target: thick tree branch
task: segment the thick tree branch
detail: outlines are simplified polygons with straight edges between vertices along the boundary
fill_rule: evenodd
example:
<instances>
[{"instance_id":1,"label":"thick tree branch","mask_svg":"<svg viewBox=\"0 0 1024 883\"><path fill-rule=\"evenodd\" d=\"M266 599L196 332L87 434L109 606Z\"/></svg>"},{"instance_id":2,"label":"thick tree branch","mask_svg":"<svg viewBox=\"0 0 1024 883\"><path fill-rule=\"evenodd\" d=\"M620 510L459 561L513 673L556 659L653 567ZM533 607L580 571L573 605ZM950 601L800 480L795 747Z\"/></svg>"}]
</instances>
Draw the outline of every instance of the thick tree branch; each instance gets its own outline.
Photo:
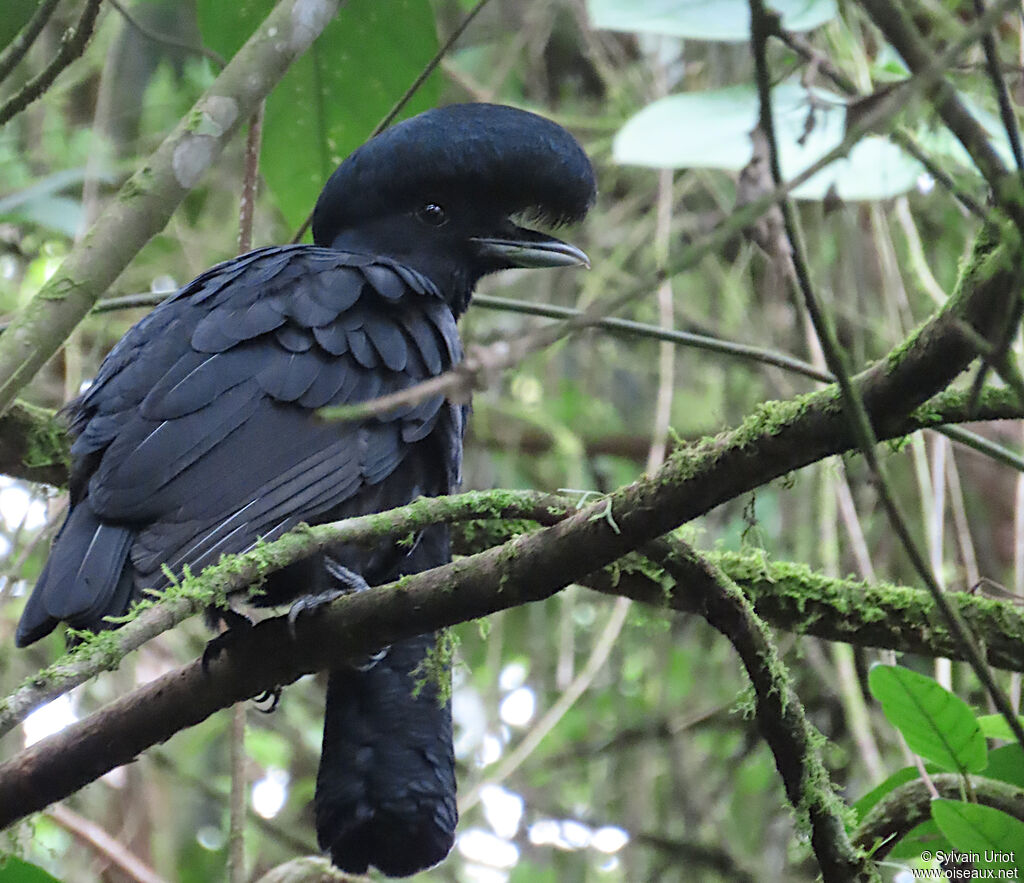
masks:
<instances>
[{"instance_id":1,"label":"thick tree branch","mask_svg":"<svg viewBox=\"0 0 1024 883\"><path fill-rule=\"evenodd\" d=\"M828 577L801 564L767 561L761 556L746 556L733 553L701 552L704 557L738 585L749 598L758 616L774 628L863 647L890 649L932 657L963 659L962 648L957 644L930 594L925 590L898 585ZM978 635L983 636L988 663L1004 669L1024 672L1024 608L1011 602L963 592L950 594L962 617ZM700 599L688 591L689 579L674 579L667 588L660 574L653 573L633 559L626 559L616 567L584 577L579 583L605 594L624 595L642 603L688 613L700 613Z\"/></svg>"},{"instance_id":2,"label":"thick tree branch","mask_svg":"<svg viewBox=\"0 0 1024 883\"><path fill-rule=\"evenodd\" d=\"M333 543L373 543L392 535L404 536L436 523L450 523L480 518L528 519L537 524L553 523L573 510L572 503L556 496L530 491L471 492L453 497L425 498L395 510L312 527L301 526L281 538L245 554L223 556L220 562L194 577L188 576L161 596L158 604L151 600L143 605L119 628L87 640L19 688L0 705L0 736L6 734L33 710L103 671L116 668L126 654L211 605L224 606L228 595L259 583L267 574L316 553Z\"/></svg>"},{"instance_id":3,"label":"thick tree branch","mask_svg":"<svg viewBox=\"0 0 1024 883\"><path fill-rule=\"evenodd\" d=\"M338 9L338 0L282 0L201 98L139 171L127 181L88 233L75 246L54 275L0 337L0 412L7 410L19 392L64 340L150 237L159 232L188 191L195 186L240 125L247 120L285 72L288 66L309 47Z\"/></svg>"}]
</instances>

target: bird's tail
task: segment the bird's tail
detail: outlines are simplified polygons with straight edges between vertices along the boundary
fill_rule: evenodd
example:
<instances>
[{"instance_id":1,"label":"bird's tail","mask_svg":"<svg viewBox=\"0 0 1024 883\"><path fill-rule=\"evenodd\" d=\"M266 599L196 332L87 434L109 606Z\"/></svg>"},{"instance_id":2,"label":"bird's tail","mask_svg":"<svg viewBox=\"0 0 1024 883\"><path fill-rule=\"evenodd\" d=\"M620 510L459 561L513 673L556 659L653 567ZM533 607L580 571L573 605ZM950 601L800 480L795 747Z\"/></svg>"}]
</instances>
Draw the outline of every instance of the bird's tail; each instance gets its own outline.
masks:
<instances>
[{"instance_id":1,"label":"bird's tail","mask_svg":"<svg viewBox=\"0 0 1024 883\"><path fill-rule=\"evenodd\" d=\"M388 876L407 876L443 860L453 845L457 815L450 701L440 696L436 670L428 673L422 664L435 645L435 635L425 635L391 645L384 657L368 667L337 669L329 674L322 755L317 780L315 804L318 838L321 848L329 850L334 864L349 873L363 873L371 864ZM440 675L450 680L450 670Z\"/></svg>"},{"instance_id":2,"label":"bird's tail","mask_svg":"<svg viewBox=\"0 0 1024 883\"><path fill-rule=\"evenodd\" d=\"M130 528L102 523L85 500L72 508L54 543L50 556L23 611L16 633L16 646L26 646L50 633L60 621L65 621L75 628L96 631L112 627L103 618L125 613L133 593L132 568L124 566L135 534Z\"/></svg>"}]
</instances>

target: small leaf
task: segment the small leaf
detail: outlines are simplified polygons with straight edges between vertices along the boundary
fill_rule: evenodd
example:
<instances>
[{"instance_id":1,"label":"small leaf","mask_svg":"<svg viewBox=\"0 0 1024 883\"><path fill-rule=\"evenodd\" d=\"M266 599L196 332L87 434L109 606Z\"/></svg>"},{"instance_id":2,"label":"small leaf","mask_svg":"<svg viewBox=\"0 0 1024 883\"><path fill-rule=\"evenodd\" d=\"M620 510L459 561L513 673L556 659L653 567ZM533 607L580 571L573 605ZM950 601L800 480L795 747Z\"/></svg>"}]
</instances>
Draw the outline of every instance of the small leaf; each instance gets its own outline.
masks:
<instances>
[{"instance_id":1,"label":"small leaf","mask_svg":"<svg viewBox=\"0 0 1024 883\"><path fill-rule=\"evenodd\" d=\"M1016 736L1012 731L1006 719L1000 714L992 714L977 717L977 721L984 736L988 738L1010 741L1016 741ZM1024 727L1024 716L1018 716L1018 720Z\"/></svg>"},{"instance_id":2,"label":"small leaf","mask_svg":"<svg viewBox=\"0 0 1024 883\"><path fill-rule=\"evenodd\" d=\"M992 807L946 799L936 799L931 805L932 816L955 849L963 853L978 867L1016 869L1024 858L1024 823L1010 815Z\"/></svg>"},{"instance_id":3,"label":"small leaf","mask_svg":"<svg viewBox=\"0 0 1024 883\"><path fill-rule=\"evenodd\" d=\"M750 35L750 10L748 0L588 0L588 9L592 23L596 28L635 33L648 33L702 40L746 42ZM782 27L789 31L807 31L825 23L838 15L835 0L770 0L766 5L780 13Z\"/></svg>"},{"instance_id":4,"label":"small leaf","mask_svg":"<svg viewBox=\"0 0 1024 883\"><path fill-rule=\"evenodd\" d=\"M759 118L759 98L752 83L721 89L677 94L653 102L625 123L614 139L613 157L619 163L661 168L714 168L738 172L749 163L754 152L750 136ZM796 82L786 82L772 89L772 108L783 178L790 180L841 143L846 131L847 107L843 97L819 89L809 90ZM870 135L859 141L845 158L836 161L794 190L796 198L822 200L832 193L843 201L875 200L891 197L913 189L924 168L883 136Z\"/></svg>"},{"instance_id":5,"label":"small leaf","mask_svg":"<svg viewBox=\"0 0 1024 883\"><path fill-rule=\"evenodd\" d=\"M987 766L987 748L978 723L968 704L930 678L899 666L875 665L869 675L869 685L873 696L878 699L888 720L903 734L911 750L922 757L950 770L962 772L980 772Z\"/></svg>"}]
</instances>

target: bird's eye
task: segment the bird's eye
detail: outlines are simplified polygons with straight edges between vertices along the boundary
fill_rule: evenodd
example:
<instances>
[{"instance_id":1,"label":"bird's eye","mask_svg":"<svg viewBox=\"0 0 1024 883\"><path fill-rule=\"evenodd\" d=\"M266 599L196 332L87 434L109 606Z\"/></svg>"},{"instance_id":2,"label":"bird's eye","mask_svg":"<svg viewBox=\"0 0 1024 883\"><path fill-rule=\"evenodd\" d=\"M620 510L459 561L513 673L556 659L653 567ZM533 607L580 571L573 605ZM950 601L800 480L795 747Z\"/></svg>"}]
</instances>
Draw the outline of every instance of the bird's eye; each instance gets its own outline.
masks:
<instances>
[{"instance_id":1,"label":"bird's eye","mask_svg":"<svg viewBox=\"0 0 1024 883\"><path fill-rule=\"evenodd\" d=\"M447 221L447 216L445 210L439 205L435 203L428 203L421 208L417 213L417 217L423 222L431 226L438 227L443 226Z\"/></svg>"}]
</instances>

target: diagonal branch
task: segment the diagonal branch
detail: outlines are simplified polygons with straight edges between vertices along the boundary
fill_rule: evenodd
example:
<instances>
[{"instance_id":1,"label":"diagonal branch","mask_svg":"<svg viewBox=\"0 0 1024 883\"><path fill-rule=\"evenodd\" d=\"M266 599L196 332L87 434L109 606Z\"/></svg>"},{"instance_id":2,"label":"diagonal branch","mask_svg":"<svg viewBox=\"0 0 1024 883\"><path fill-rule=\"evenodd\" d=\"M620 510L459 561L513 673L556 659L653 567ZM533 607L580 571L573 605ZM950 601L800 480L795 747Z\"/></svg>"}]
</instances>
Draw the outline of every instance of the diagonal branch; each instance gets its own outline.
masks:
<instances>
[{"instance_id":1,"label":"diagonal branch","mask_svg":"<svg viewBox=\"0 0 1024 883\"><path fill-rule=\"evenodd\" d=\"M0 412L7 411L17 394L56 350L145 243L160 231L189 190L196 185L241 124L245 122L280 79L289 65L309 47L338 9L338 0L282 0L168 137L122 188L87 234L75 246L54 275L0 337Z\"/></svg>"},{"instance_id":2,"label":"diagonal branch","mask_svg":"<svg viewBox=\"0 0 1024 883\"><path fill-rule=\"evenodd\" d=\"M43 95L56 79L58 75L82 54L92 35L102 0L86 0L85 6L76 24L67 30L63 36L57 53L44 70L26 84L0 107L0 126L2 126L23 109ZM34 18L30 25L36 24Z\"/></svg>"},{"instance_id":3,"label":"diagonal branch","mask_svg":"<svg viewBox=\"0 0 1024 883\"><path fill-rule=\"evenodd\" d=\"M60 0L43 0L28 22L17 35L0 54L0 83L4 80L27 53L51 17Z\"/></svg>"}]
</instances>

